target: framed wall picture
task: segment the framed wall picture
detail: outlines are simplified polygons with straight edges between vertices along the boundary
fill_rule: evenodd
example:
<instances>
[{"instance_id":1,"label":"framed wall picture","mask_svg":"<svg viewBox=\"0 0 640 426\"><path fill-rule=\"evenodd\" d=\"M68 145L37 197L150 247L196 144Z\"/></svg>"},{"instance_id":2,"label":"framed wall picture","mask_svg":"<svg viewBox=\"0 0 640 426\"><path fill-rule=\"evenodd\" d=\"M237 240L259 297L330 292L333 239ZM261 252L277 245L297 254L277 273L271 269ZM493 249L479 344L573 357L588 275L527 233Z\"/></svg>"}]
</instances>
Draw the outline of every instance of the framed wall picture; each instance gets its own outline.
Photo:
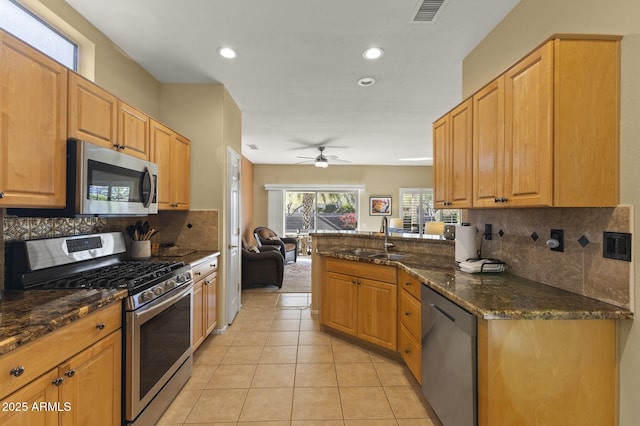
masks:
<instances>
[{"instance_id":1,"label":"framed wall picture","mask_svg":"<svg viewBox=\"0 0 640 426\"><path fill-rule=\"evenodd\" d=\"M369 197L369 216L391 216L391 205L392 197Z\"/></svg>"}]
</instances>

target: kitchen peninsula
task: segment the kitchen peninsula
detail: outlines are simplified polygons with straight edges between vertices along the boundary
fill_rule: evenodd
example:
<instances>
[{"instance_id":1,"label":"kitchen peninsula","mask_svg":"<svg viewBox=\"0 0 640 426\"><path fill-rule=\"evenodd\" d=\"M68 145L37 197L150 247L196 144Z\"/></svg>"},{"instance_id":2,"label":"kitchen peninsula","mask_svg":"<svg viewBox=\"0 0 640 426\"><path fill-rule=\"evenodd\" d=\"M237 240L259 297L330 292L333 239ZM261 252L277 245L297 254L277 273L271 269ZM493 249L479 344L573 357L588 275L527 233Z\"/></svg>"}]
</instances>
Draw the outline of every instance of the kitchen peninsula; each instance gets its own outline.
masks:
<instances>
[{"instance_id":1,"label":"kitchen peninsula","mask_svg":"<svg viewBox=\"0 0 640 426\"><path fill-rule=\"evenodd\" d=\"M634 317L629 310L510 274L467 274L456 269L453 258L453 242L440 239L422 239L392 236L388 240L394 244L393 253L403 253L405 257L395 260L361 254L382 249L382 238L374 234L314 234L314 293L321 301L319 307L323 326L345 336L370 343L375 341L354 333L349 333L334 324L343 322L343 318L331 318L331 303L336 303L331 286L343 285L338 291L351 292L355 300L377 275L367 273L373 267L394 268L397 272L396 277L382 279L400 294L389 297L387 306L379 299L372 302L370 294L365 295L373 309L397 311L392 325L386 329L401 330L390 335L396 338L395 351L403 355L408 349L398 343L403 335L405 310L398 308L405 286L410 286L412 279L433 290L477 317L477 412L479 425L504 425L520 423L524 420L543 416L542 423L557 424L568 417L580 424L616 424L617 413L616 321ZM335 260L351 265L352 278L343 279L347 274L336 270ZM356 327L363 326L371 330L383 330L369 324L360 324L367 315L356 318ZM422 378L403 356L419 382ZM372 317L385 315L377 311Z\"/></svg>"}]
</instances>

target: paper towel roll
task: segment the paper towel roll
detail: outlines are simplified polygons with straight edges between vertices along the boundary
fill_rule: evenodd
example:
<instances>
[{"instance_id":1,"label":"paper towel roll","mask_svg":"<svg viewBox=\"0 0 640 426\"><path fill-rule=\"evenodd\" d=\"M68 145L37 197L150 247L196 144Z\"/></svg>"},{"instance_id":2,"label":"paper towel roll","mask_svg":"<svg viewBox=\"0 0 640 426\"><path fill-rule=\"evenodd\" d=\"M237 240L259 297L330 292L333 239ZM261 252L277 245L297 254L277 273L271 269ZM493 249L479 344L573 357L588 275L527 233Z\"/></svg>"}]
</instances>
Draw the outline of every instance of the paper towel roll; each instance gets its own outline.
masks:
<instances>
[{"instance_id":1,"label":"paper towel roll","mask_svg":"<svg viewBox=\"0 0 640 426\"><path fill-rule=\"evenodd\" d=\"M476 228L472 226L457 226L455 234L455 262L462 262L472 258L477 258Z\"/></svg>"}]
</instances>

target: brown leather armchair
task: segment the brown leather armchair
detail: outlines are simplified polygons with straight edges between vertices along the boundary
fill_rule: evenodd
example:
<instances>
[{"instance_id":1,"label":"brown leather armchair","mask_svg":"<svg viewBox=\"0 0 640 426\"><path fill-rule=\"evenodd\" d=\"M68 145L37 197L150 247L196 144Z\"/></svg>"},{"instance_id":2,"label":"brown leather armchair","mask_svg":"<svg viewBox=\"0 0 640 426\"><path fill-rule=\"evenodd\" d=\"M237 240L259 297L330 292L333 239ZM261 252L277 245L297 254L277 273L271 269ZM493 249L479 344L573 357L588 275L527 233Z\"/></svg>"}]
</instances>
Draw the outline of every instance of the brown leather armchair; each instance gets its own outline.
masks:
<instances>
[{"instance_id":1,"label":"brown leather armchair","mask_svg":"<svg viewBox=\"0 0 640 426\"><path fill-rule=\"evenodd\" d=\"M280 237L272 230L266 227L258 227L254 229L254 235L259 247L269 245L278 247L284 259L285 264L289 262L296 262L298 250L298 242L296 238Z\"/></svg>"},{"instance_id":2,"label":"brown leather armchair","mask_svg":"<svg viewBox=\"0 0 640 426\"><path fill-rule=\"evenodd\" d=\"M274 246L265 246L256 248L258 252L251 250L243 240L242 249L241 269L242 277L241 282L242 288L249 288L257 286L272 285L282 288L284 269L284 260L278 248Z\"/></svg>"}]
</instances>

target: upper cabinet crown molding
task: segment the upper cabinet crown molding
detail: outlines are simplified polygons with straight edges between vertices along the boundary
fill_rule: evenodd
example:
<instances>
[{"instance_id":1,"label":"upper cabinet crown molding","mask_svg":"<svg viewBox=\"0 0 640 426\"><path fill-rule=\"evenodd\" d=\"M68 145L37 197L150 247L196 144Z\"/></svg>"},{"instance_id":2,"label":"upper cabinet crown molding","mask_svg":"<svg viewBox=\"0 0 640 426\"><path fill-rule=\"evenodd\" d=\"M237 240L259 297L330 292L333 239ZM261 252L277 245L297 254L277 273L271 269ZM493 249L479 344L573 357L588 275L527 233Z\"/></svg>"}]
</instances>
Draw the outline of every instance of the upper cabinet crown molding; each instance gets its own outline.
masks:
<instances>
[{"instance_id":1,"label":"upper cabinet crown molding","mask_svg":"<svg viewBox=\"0 0 640 426\"><path fill-rule=\"evenodd\" d=\"M472 207L613 207L619 203L619 152L620 36L556 35L547 41L473 95L473 162L472 166L473 184ZM447 176L447 168L454 167L438 153L439 140L436 134L442 119L434 122L434 180L438 186L438 177Z\"/></svg>"}]
</instances>

